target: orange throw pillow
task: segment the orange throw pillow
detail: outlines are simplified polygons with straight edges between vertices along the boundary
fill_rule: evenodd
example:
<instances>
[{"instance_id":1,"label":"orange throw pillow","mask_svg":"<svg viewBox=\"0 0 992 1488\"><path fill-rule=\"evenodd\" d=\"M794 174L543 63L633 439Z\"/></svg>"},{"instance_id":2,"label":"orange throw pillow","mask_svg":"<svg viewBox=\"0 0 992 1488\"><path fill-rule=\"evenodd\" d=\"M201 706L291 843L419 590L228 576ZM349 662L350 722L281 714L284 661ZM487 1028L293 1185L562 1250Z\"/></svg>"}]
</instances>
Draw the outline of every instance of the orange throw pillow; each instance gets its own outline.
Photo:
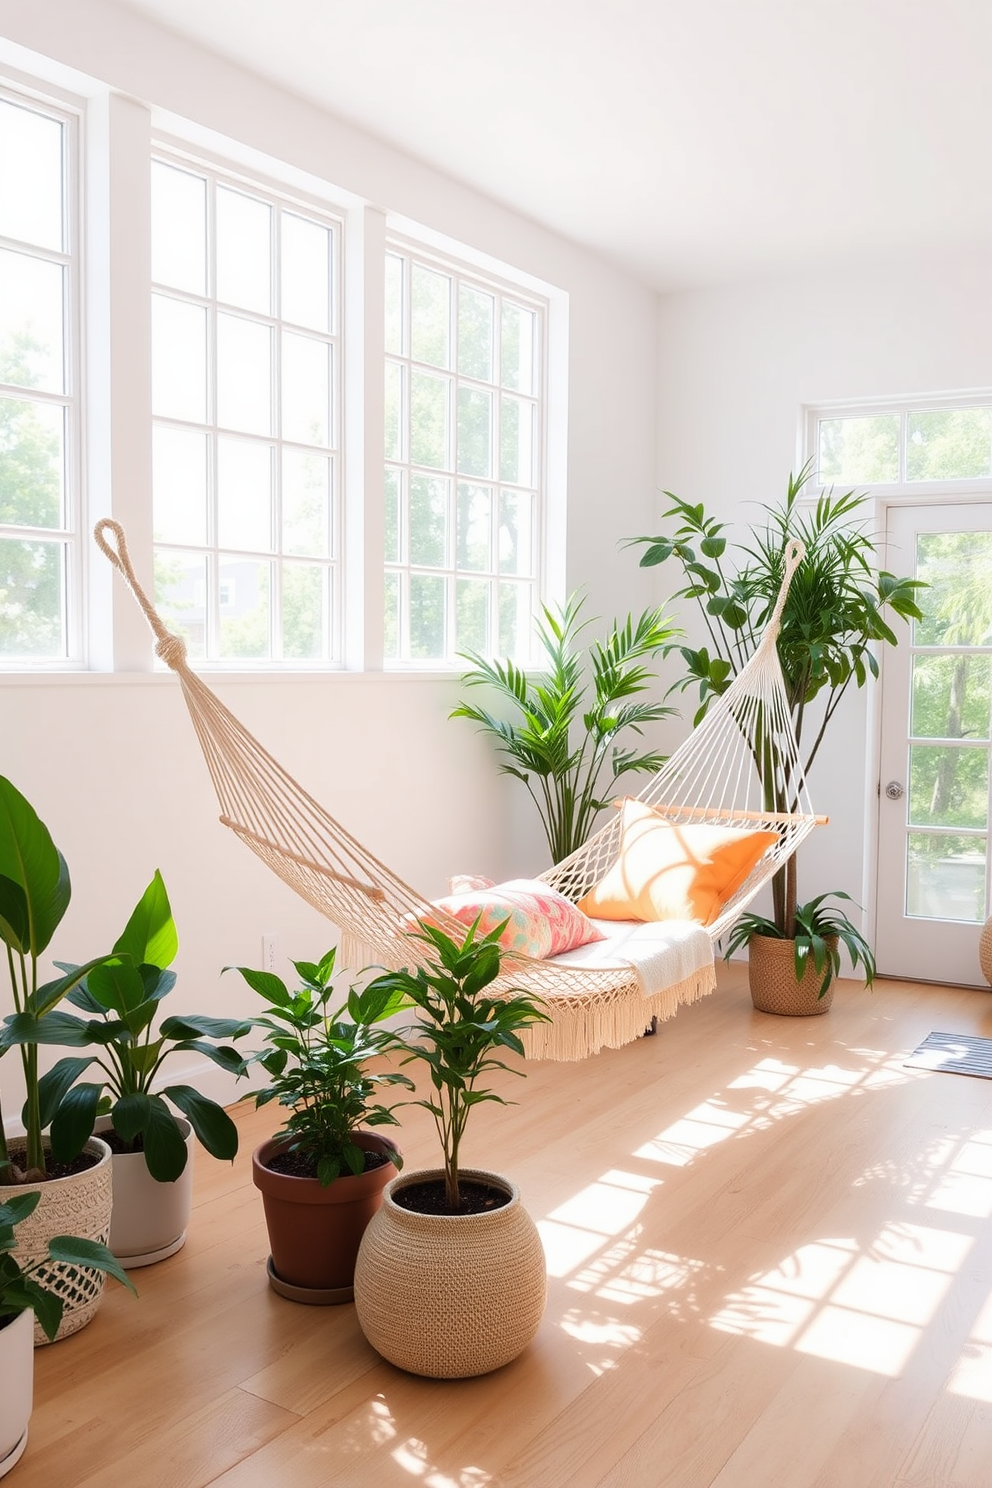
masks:
<instances>
[{"instance_id":1,"label":"orange throw pillow","mask_svg":"<svg viewBox=\"0 0 992 1488\"><path fill-rule=\"evenodd\" d=\"M618 858L603 880L577 903L585 915L597 919L655 921L677 918L711 924L769 847L779 840L774 832L700 823L673 824L647 805L630 797L622 801L622 836Z\"/></svg>"}]
</instances>

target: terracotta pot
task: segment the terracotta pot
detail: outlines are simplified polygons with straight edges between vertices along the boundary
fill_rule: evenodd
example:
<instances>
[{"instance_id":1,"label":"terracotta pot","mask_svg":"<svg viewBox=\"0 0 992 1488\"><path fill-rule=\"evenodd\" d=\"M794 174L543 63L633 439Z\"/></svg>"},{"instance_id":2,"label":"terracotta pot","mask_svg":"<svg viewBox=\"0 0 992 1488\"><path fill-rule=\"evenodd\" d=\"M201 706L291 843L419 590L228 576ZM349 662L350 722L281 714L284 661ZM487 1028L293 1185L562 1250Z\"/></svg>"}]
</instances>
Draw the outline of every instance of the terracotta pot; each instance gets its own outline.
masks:
<instances>
[{"instance_id":1,"label":"terracotta pot","mask_svg":"<svg viewBox=\"0 0 992 1488\"><path fill-rule=\"evenodd\" d=\"M32 1312L26 1311L17 1315L0 1330L0 1478L4 1477L15 1465L23 1453L27 1442L28 1424L33 1404L34 1344Z\"/></svg>"},{"instance_id":2,"label":"terracotta pot","mask_svg":"<svg viewBox=\"0 0 992 1488\"><path fill-rule=\"evenodd\" d=\"M748 941L749 983L753 1005L757 1010L785 1016L811 1016L826 1013L832 1004L834 993L833 979L822 997L817 997L824 973L817 972L809 955L802 979L797 981L795 973L795 941L753 934ZM833 950L838 944L838 937L825 937L827 945Z\"/></svg>"},{"instance_id":3,"label":"terracotta pot","mask_svg":"<svg viewBox=\"0 0 992 1488\"><path fill-rule=\"evenodd\" d=\"M176 1122L183 1135L187 1151L187 1162L182 1174L172 1183L156 1181L148 1171L143 1153L112 1153L113 1187L113 1206L109 1246L126 1271L143 1267L173 1255L184 1245L192 1204L194 1138L191 1125L185 1118L176 1117ZM110 1117L97 1121L96 1135L111 1126Z\"/></svg>"},{"instance_id":4,"label":"terracotta pot","mask_svg":"<svg viewBox=\"0 0 992 1488\"><path fill-rule=\"evenodd\" d=\"M461 1177L498 1186L511 1196L504 1207L474 1215L428 1215L409 1210L395 1203L395 1195L408 1185L443 1178L441 1170L403 1174L387 1187L382 1206L365 1232L356 1266L355 1299L359 1321L369 1342L385 1359L414 1374L442 1378L461 1378L485 1374L510 1362L531 1342L538 1330L546 1302L546 1266L540 1238L514 1184L503 1176L485 1171L462 1170Z\"/></svg>"},{"instance_id":5,"label":"terracotta pot","mask_svg":"<svg viewBox=\"0 0 992 1488\"><path fill-rule=\"evenodd\" d=\"M106 1244L109 1237L112 1207L112 1173L110 1149L104 1141L92 1136L83 1148L100 1160L87 1170L63 1178L12 1185L0 1190L4 1197L27 1192L39 1192L42 1198L34 1212L18 1225L15 1251L21 1263L47 1257L49 1240L55 1235L68 1234ZM36 1279L63 1299L64 1310L56 1341L71 1335L93 1320L99 1305L105 1278L101 1271L82 1269L63 1263L49 1262L40 1269ZM36 1346L50 1342L39 1324L33 1325Z\"/></svg>"},{"instance_id":6,"label":"terracotta pot","mask_svg":"<svg viewBox=\"0 0 992 1488\"><path fill-rule=\"evenodd\" d=\"M288 1145L287 1137L271 1139L258 1147L252 1157L252 1179L262 1194L271 1251L269 1277L273 1289L292 1300L322 1305L352 1300L355 1261L365 1228L381 1204L384 1187L399 1171L391 1161L361 1174L342 1176L324 1188L317 1180L281 1174L266 1166L269 1159ZM369 1132L356 1132L355 1143L367 1150L388 1153L397 1151L389 1140Z\"/></svg>"}]
</instances>

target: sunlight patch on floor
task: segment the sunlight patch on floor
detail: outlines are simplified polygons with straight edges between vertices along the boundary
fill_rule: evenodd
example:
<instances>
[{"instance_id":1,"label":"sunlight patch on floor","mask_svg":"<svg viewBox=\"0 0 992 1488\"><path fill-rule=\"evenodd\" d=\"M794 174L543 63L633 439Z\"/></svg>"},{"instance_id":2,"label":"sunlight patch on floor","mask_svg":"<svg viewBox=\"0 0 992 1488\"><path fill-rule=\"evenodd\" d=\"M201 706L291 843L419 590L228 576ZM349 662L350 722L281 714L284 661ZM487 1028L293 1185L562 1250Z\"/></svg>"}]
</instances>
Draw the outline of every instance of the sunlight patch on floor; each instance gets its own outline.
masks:
<instances>
[{"instance_id":1,"label":"sunlight patch on floor","mask_svg":"<svg viewBox=\"0 0 992 1488\"><path fill-rule=\"evenodd\" d=\"M609 1170L600 1179L581 1190L536 1223L544 1248L549 1277L567 1277L612 1239L634 1227L651 1192L660 1185L661 1180L621 1170Z\"/></svg>"},{"instance_id":2,"label":"sunlight patch on floor","mask_svg":"<svg viewBox=\"0 0 992 1488\"><path fill-rule=\"evenodd\" d=\"M964 1142L951 1158L943 1174L925 1203L928 1208L980 1218L989 1218L992 1214L992 1132L982 1131L970 1134L970 1139Z\"/></svg>"},{"instance_id":3,"label":"sunlight patch on floor","mask_svg":"<svg viewBox=\"0 0 992 1488\"><path fill-rule=\"evenodd\" d=\"M865 1251L854 1238L825 1239L802 1248L731 1296L710 1322L717 1330L745 1335L756 1340L891 1377L900 1375L924 1331L939 1311L954 1277L963 1264L973 1243L972 1237L953 1231L894 1223L885 1227Z\"/></svg>"},{"instance_id":4,"label":"sunlight patch on floor","mask_svg":"<svg viewBox=\"0 0 992 1488\"><path fill-rule=\"evenodd\" d=\"M393 1460L412 1477L416 1478L428 1488L484 1488L493 1481L491 1474L475 1466L458 1469L455 1476L432 1468L426 1444L420 1440L410 1437L392 1452Z\"/></svg>"},{"instance_id":5,"label":"sunlight patch on floor","mask_svg":"<svg viewBox=\"0 0 992 1488\"><path fill-rule=\"evenodd\" d=\"M730 1110L711 1099L695 1108L635 1151L633 1155L639 1158L678 1167L686 1166L698 1153L727 1139L749 1123L751 1115Z\"/></svg>"}]
</instances>

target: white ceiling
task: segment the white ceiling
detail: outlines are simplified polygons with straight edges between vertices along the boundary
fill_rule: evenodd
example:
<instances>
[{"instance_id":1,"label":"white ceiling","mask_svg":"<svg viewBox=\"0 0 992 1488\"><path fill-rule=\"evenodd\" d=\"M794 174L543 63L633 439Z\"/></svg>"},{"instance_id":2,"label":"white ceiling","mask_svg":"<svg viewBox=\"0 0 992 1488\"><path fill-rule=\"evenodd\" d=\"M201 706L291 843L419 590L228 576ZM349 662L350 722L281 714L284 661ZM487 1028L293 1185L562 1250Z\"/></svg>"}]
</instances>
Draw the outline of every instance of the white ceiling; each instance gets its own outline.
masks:
<instances>
[{"instance_id":1,"label":"white ceiling","mask_svg":"<svg viewBox=\"0 0 992 1488\"><path fill-rule=\"evenodd\" d=\"M177 31L347 118L538 221L608 256L660 290L789 272L830 260L960 247L992 249L992 0L120 0Z\"/></svg>"}]
</instances>

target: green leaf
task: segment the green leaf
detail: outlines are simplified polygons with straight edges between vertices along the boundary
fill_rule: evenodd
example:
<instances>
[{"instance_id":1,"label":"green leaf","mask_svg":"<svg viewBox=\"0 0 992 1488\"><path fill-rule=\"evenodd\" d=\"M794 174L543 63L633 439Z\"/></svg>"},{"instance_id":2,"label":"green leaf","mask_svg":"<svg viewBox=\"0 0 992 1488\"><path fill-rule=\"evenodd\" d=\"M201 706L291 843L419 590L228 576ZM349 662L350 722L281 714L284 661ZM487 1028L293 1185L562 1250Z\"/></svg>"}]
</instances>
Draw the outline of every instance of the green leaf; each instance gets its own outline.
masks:
<instances>
[{"instance_id":1,"label":"green leaf","mask_svg":"<svg viewBox=\"0 0 992 1488\"><path fill-rule=\"evenodd\" d=\"M82 1150L86 1142L93 1133L98 1111L98 1106L104 1087L102 1082L76 1084L66 1092L61 1101L51 1125L51 1145L53 1157L59 1162L71 1162Z\"/></svg>"},{"instance_id":2,"label":"green leaf","mask_svg":"<svg viewBox=\"0 0 992 1488\"><path fill-rule=\"evenodd\" d=\"M106 1010L115 1012L125 1018L146 1001L144 984L135 964L130 961L113 960L95 967L87 976L87 988L92 997Z\"/></svg>"},{"instance_id":3,"label":"green leaf","mask_svg":"<svg viewBox=\"0 0 992 1488\"><path fill-rule=\"evenodd\" d=\"M40 1125L43 1130L51 1124L63 1098L80 1077L96 1060L94 1056L86 1057L69 1056L58 1061L54 1067L40 1078L38 1086L40 1110Z\"/></svg>"},{"instance_id":4,"label":"green leaf","mask_svg":"<svg viewBox=\"0 0 992 1488\"><path fill-rule=\"evenodd\" d=\"M27 800L7 778L0 776L0 877L11 881L24 892L23 913L27 916L16 942L6 942L36 960L49 944L68 907L71 891L68 869L49 832ZM14 927L6 925L0 927L0 934L6 940ZM13 901L9 892L5 901L9 912Z\"/></svg>"},{"instance_id":5,"label":"green leaf","mask_svg":"<svg viewBox=\"0 0 992 1488\"><path fill-rule=\"evenodd\" d=\"M159 968L168 967L178 952L178 937L167 892L160 871L156 870L152 879L132 913L124 930L112 949L115 955L129 956L136 967L146 963Z\"/></svg>"},{"instance_id":6,"label":"green leaf","mask_svg":"<svg viewBox=\"0 0 992 1488\"><path fill-rule=\"evenodd\" d=\"M275 974L244 967L226 966L223 971L238 970L250 987L272 1005L282 1007L291 1001L289 992L281 979Z\"/></svg>"},{"instance_id":7,"label":"green leaf","mask_svg":"<svg viewBox=\"0 0 992 1488\"><path fill-rule=\"evenodd\" d=\"M222 1160L232 1161L238 1152L239 1136L237 1126L223 1108L190 1086L173 1085L165 1088L163 1094L188 1118L198 1140L211 1155Z\"/></svg>"},{"instance_id":8,"label":"green leaf","mask_svg":"<svg viewBox=\"0 0 992 1488\"><path fill-rule=\"evenodd\" d=\"M20 1286L7 1284L3 1289L4 1298L18 1311L31 1309L49 1340L54 1340L61 1322L64 1310L64 1302L60 1296L42 1287L30 1277L22 1277Z\"/></svg>"},{"instance_id":9,"label":"green leaf","mask_svg":"<svg viewBox=\"0 0 992 1488\"><path fill-rule=\"evenodd\" d=\"M117 1259L106 1246L98 1242L72 1235L57 1235L49 1243L49 1256L52 1260L68 1265L99 1270L114 1278L136 1295L136 1288Z\"/></svg>"}]
</instances>

